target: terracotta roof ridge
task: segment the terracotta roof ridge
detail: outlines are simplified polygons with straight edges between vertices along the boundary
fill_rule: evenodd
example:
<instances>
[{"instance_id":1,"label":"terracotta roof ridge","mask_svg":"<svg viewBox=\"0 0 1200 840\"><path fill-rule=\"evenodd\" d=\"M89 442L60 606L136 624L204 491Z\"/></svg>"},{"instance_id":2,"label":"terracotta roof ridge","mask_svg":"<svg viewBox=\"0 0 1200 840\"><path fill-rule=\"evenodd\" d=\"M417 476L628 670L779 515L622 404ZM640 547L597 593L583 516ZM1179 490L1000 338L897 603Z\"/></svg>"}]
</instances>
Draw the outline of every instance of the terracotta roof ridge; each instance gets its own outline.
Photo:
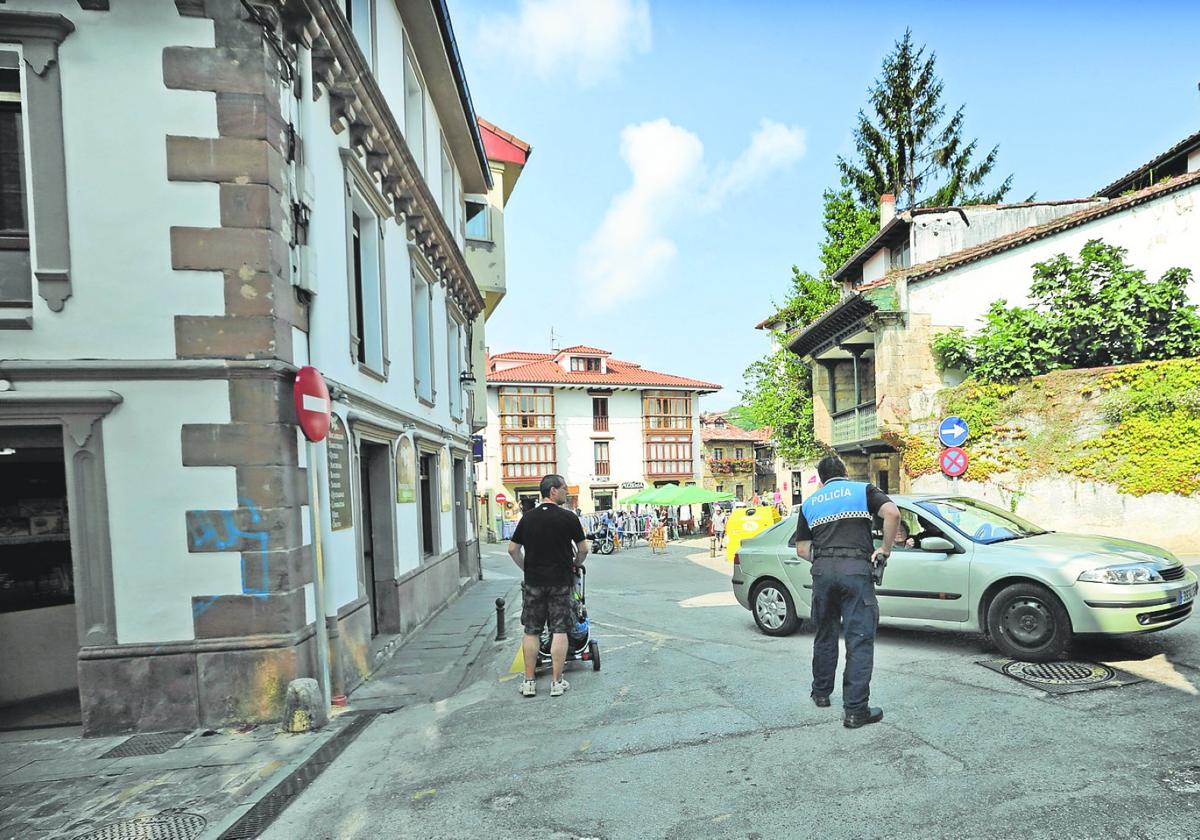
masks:
<instances>
[{"instance_id":1,"label":"terracotta roof ridge","mask_svg":"<svg viewBox=\"0 0 1200 840\"><path fill-rule=\"evenodd\" d=\"M481 127L494 133L501 138L527 153L531 151L531 147L529 143L521 139L509 132L495 125L481 116L476 115L476 119Z\"/></svg>"}]
</instances>

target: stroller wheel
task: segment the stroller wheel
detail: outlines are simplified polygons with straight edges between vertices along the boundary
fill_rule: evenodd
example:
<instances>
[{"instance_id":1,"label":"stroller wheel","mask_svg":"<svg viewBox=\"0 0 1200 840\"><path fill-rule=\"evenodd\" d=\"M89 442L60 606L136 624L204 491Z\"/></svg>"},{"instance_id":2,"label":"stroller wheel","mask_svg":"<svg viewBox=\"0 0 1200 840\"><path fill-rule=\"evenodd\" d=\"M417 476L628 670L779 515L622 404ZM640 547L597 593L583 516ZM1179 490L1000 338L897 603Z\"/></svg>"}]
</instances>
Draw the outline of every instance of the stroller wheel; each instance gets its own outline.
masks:
<instances>
[{"instance_id":1,"label":"stroller wheel","mask_svg":"<svg viewBox=\"0 0 1200 840\"><path fill-rule=\"evenodd\" d=\"M601 667L601 662L599 644L595 641L591 641L588 646L590 657L594 671L599 671Z\"/></svg>"}]
</instances>

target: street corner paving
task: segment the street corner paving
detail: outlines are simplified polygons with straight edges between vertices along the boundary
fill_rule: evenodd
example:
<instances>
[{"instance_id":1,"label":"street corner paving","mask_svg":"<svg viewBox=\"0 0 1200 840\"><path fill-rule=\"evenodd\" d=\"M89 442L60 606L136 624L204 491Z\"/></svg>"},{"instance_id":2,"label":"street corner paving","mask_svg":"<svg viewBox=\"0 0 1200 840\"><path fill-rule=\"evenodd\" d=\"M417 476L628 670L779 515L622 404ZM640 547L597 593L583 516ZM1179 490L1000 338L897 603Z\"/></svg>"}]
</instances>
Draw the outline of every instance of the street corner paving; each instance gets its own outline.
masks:
<instances>
[{"instance_id":1,"label":"street corner paving","mask_svg":"<svg viewBox=\"0 0 1200 840\"><path fill-rule=\"evenodd\" d=\"M949 8L617 0L6 0L0 3L0 840L467 838L1188 838L1200 835L1200 623L1200 140L1193 4L979 4Z\"/></svg>"}]
</instances>

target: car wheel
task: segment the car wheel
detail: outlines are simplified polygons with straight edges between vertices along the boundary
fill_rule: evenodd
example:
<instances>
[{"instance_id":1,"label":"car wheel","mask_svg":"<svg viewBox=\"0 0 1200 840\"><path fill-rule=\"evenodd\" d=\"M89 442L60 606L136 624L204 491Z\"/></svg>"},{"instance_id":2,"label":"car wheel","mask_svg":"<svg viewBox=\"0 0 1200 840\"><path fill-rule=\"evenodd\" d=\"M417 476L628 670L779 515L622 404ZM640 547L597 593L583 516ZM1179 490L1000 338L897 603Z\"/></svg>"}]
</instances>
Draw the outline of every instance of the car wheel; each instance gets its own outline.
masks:
<instances>
[{"instance_id":1,"label":"car wheel","mask_svg":"<svg viewBox=\"0 0 1200 840\"><path fill-rule=\"evenodd\" d=\"M1061 656L1071 642L1072 630L1069 615L1059 600L1044 586L1031 583L1018 583L1009 586L998 593L990 604L987 613L987 630L992 641L1006 656L1020 661L1041 662L1051 661Z\"/></svg>"},{"instance_id":2,"label":"car wheel","mask_svg":"<svg viewBox=\"0 0 1200 840\"><path fill-rule=\"evenodd\" d=\"M766 580L757 584L752 591L750 600L753 614L758 627L764 634L772 636L785 636L794 633L799 627L799 622L791 596L783 585L773 580Z\"/></svg>"}]
</instances>

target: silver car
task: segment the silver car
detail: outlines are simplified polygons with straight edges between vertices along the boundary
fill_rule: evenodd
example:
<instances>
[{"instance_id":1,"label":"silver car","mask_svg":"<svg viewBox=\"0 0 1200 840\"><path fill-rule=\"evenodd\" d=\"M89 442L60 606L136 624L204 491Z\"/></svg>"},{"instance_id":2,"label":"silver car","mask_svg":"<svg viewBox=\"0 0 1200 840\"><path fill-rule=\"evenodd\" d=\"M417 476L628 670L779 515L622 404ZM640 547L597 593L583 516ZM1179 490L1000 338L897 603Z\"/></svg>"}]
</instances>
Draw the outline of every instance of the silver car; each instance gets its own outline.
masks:
<instances>
[{"instance_id":1,"label":"silver car","mask_svg":"<svg viewBox=\"0 0 1200 840\"><path fill-rule=\"evenodd\" d=\"M1118 538L1056 533L987 503L964 496L892 496L909 537L905 545L898 539L877 592L881 622L896 626L983 632L1007 657L1027 661L1048 661L1063 655L1075 635L1127 635L1168 629L1189 617L1197 591L1197 577L1166 549ZM793 633L810 614L812 582L809 563L797 557L794 548L795 513L754 539L743 541L734 560L732 583L737 602L751 611L762 633L778 636ZM882 540L877 519L874 544Z\"/></svg>"}]
</instances>

